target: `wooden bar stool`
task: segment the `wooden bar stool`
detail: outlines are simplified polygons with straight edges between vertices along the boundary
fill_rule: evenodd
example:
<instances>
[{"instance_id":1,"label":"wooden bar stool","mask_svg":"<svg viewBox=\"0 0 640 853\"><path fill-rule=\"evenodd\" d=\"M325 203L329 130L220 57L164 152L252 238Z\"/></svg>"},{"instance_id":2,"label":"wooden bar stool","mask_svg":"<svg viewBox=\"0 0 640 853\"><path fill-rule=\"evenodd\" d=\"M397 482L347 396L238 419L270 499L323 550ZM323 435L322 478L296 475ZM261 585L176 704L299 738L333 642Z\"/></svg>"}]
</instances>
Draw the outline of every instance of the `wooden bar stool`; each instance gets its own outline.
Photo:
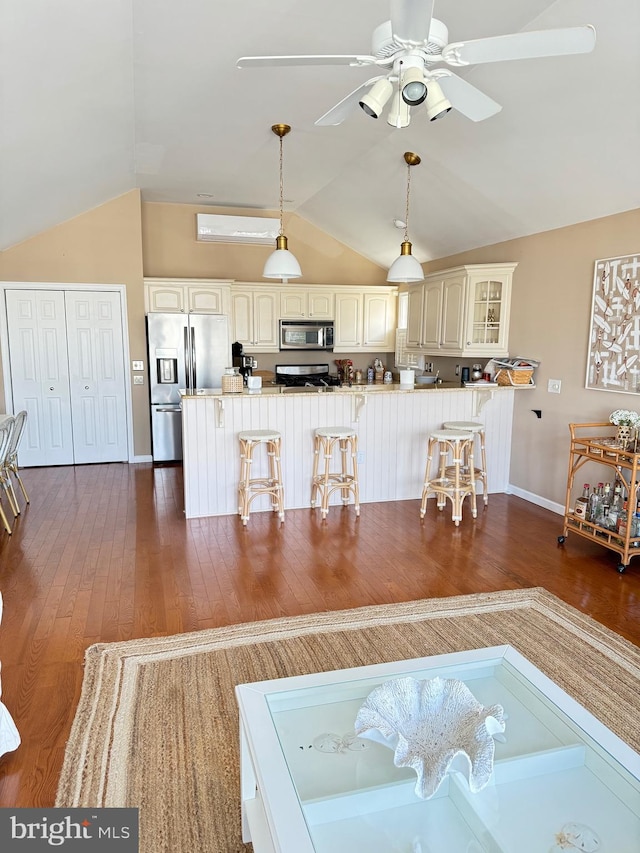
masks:
<instances>
[{"instance_id":1,"label":"wooden bar stool","mask_svg":"<svg viewBox=\"0 0 640 853\"><path fill-rule=\"evenodd\" d=\"M480 457L481 467L475 467L474 475L476 481L482 482L484 504L488 505L488 491L487 468L485 444L485 434L484 425L480 423L471 421L447 421L443 423L443 429L457 429L471 432L479 439L480 449ZM468 468L468 459L465 458L465 468Z\"/></svg>"},{"instance_id":2,"label":"wooden bar stool","mask_svg":"<svg viewBox=\"0 0 640 853\"><path fill-rule=\"evenodd\" d=\"M280 520L284 522L284 490L281 467L281 435L278 431L264 430L241 431L238 435L240 446L240 458L241 462L238 492L238 511L244 526L249 518L251 502L259 495L270 495L273 511L278 513ZM266 447L268 462L268 471L266 476L260 477L252 477L253 454L255 447L261 445Z\"/></svg>"},{"instance_id":3,"label":"wooden bar stool","mask_svg":"<svg viewBox=\"0 0 640 853\"><path fill-rule=\"evenodd\" d=\"M326 518L329 508L329 497L335 490L341 490L343 504L348 505L351 492L354 498L356 516L359 516L360 509L359 500L359 488L357 466L357 435L354 430L346 427L324 427L315 429L314 456L311 499L311 508L315 507L318 496L320 497L320 506L323 519ZM332 470L333 453L336 444L340 452L340 471ZM323 467L321 471L320 458L321 452L323 456Z\"/></svg>"},{"instance_id":4,"label":"wooden bar stool","mask_svg":"<svg viewBox=\"0 0 640 853\"><path fill-rule=\"evenodd\" d=\"M462 519L462 507L465 497L470 496L472 517L477 517L475 478L475 471L473 457L475 435L468 431L449 429L441 429L431 433L428 440L428 451L424 485L419 517L424 518L429 494L434 493L437 499L437 508L442 511L448 498L452 502L452 519L457 527ZM436 467L435 476L431 476L432 467ZM465 459L469 460L465 474Z\"/></svg>"}]
</instances>

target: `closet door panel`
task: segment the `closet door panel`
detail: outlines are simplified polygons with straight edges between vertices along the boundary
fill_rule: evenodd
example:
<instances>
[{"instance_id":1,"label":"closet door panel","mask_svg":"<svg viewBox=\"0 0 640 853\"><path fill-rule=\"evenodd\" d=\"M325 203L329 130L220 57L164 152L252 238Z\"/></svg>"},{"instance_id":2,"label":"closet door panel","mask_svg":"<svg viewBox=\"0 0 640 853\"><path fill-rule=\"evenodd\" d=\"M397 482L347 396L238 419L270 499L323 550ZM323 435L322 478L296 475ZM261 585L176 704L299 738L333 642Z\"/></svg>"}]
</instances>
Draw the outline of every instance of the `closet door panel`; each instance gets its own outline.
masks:
<instances>
[{"instance_id":1,"label":"closet door panel","mask_svg":"<svg viewBox=\"0 0 640 853\"><path fill-rule=\"evenodd\" d=\"M67 332L69 352L71 400L74 429L74 454L76 463L126 461L128 457L125 382L120 296L115 292L66 291Z\"/></svg>"},{"instance_id":2,"label":"closet door panel","mask_svg":"<svg viewBox=\"0 0 640 853\"><path fill-rule=\"evenodd\" d=\"M31 466L73 464L73 449L64 299L64 291L6 290L6 301L8 324L8 339L11 370L13 407L15 412L25 409L28 413L26 430L20 450L20 464L25 467Z\"/></svg>"}]
</instances>

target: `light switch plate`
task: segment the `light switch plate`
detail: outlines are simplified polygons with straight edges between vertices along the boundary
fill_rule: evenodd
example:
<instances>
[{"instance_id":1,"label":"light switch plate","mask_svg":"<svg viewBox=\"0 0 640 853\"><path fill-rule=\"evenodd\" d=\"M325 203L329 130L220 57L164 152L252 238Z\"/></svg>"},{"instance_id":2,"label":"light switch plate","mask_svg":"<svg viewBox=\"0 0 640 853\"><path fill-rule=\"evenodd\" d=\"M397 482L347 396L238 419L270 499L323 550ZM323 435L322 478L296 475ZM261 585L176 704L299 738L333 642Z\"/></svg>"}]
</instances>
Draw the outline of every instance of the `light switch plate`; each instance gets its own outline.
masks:
<instances>
[{"instance_id":1,"label":"light switch plate","mask_svg":"<svg viewBox=\"0 0 640 853\"><path fill-rule=\"evenodd\" d=\"M132 363L132 370L136 371L140 371L144 370L144 362L140 360L134 360Z\"/></svg>"},{"instance_id":2,"label":"light switch plate","mask_svg":"<svg viewBox=\"0 0 640 853\"><path fill-rule=\"evenodd\" d=\"M554 393L559 394L561 391L561 380L549 379L548 382L548 393Z\"/></svg>"}]
</instances>

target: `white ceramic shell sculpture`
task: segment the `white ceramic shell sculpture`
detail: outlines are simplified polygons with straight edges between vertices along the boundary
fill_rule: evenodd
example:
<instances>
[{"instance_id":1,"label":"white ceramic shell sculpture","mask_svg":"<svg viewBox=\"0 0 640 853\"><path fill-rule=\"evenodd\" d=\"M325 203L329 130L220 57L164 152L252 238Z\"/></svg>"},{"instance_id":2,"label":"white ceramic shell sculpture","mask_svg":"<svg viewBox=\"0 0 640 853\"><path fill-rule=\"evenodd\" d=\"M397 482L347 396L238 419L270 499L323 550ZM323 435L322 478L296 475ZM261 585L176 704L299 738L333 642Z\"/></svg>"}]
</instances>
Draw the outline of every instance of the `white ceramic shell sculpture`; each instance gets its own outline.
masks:
<instances>
[{"instance_id":1,"label":"white ceramic shell sculpture","mask_svg":"<svg viewBox=\"0 0 640 853\"><path fill-rule=\"evenodd\" d=\"M395 749L394 762L397 767L410 767L418 774L414 793L425 800L433 796L457 757L463 757L471 792L476 793L488 784L493 769L494 749L494 735L500 735L505 729L505 719L503 707L497 704L487 708L478 702L465 684L461 680L436 678L424 681L406 677L385 682L370 693L358 711L354 727L357 735L369 738Z\"/></svg>"}]
</instances>

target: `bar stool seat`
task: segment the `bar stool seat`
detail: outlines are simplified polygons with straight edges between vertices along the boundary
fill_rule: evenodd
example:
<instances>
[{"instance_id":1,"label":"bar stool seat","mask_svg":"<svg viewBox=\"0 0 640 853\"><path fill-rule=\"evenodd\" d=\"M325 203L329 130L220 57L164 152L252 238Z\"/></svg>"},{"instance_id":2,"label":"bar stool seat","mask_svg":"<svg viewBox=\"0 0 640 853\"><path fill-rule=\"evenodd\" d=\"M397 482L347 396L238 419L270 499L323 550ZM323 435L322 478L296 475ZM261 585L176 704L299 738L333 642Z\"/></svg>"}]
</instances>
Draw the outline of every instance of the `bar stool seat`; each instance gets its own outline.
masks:
<instances>
[{"instance_id":1,"label":"bar stool seat","mask_svg":"<svg viewBox=\"0 0 640 853\"><path fill-rule=\"evenodd\" d=\"M485 430L483 424L473 421L447 421L443 423L443 429L457 429L471 432L478 437L480 446L480 459L478 460L476 454L476 461L481 463L479 468L477 464L474 472L476 481L482 482L483 497L484 504L488 505L488 485L485 440ZM468 460L465 458L465 466L468 466Z\"/></svg>"},{"instance_id":2,"label":"bar stool seat","mask_svg":"<svg viewBox=\"0 0 640 853\"><path fill-rule=\"evenodd\" d=\"M438 510L443 511L447 498L452 502L452 519L457 527L462 519L462 508L465 497L469 496L471 500L471 511L473 518L477 517L475 474L473 458L475 436L472 432L454 429L435 430L429 435L427 460L420 512L420 517L424 518L426 512L428 495L436 494ZM468 465L465 472L464 464L466 458ZM432 476L432 467L435 467L435 475Z\"/></svg>"},{"instance_id":3,"label":"bar stool seat","mask_svg":"<svg viewBox=\"0 0 640 853\"><path fill-rule=\"evenodd\" d=\"M319 497L322 517L326 518L329 508L329 498L336 489L341 491L343 504L348 505L352 493L357 517L360 513L359 488L357 466L357 433L349 427L318 427L314 434L314 457L311 498L311 507L314 508ZM332 470L333 455L336 444L340 452L340 470ZM319 465L321 453L323 457L323 466Z\"/></svg>"},{"instance_id":4,"label":"bar stool seat","mask_svg":"<svg viewBox=\"0 0 640 853\"><path fill-rule=\"evenodd\" d=\"M238 436L240 447L240 459L241 463L238 490L238 512L245 527L250 515L250 506L253 500L260 495L270 495L273 511L278 513L281 522L284 521L284 488L281 467L281 433L271 430L249 430L239 432ZM264 476L252 477L253 456L255 448L262 445L266 446L268 469Z\"/></svg>"}]
</instances>

